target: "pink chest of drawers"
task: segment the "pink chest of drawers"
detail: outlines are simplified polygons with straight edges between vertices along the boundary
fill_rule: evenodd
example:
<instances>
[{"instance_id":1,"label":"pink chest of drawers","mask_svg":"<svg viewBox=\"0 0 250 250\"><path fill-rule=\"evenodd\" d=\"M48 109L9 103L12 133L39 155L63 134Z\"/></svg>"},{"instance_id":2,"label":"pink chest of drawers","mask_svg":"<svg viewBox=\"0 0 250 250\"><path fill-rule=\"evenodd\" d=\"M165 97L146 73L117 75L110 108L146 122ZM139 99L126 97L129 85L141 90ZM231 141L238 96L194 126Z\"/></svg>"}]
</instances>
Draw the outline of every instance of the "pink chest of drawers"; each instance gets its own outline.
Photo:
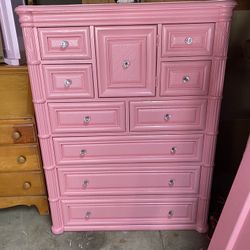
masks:
<instances>
[{"instance_id":1,"label":"pink chest of drawers","mask_svg":"<svg viewBox=\"0 0 250 250\"><path fill-rule=\"evenodd\" d=\"M230 0L212 0L207 1L112 5L53 6L21 7L17 10L23 30L36 115L47 183L54 233L60 233L64 231L88 230L193 229L203 232L207 229L206 223L218 121L224 74L231 14L235 3Z\"/></svg>"}]
</instances>

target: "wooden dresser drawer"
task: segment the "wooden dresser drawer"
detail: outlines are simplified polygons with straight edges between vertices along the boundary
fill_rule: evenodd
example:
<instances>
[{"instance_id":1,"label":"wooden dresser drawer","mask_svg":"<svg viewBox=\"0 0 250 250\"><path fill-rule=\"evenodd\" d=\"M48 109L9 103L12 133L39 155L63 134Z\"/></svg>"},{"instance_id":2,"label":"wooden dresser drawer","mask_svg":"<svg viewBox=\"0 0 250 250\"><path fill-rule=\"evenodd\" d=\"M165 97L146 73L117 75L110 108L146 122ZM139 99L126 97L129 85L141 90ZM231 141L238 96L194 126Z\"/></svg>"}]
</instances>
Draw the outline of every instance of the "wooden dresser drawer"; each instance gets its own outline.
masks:
<instances>
[{"instance_id":1,"label":"wooden dresser drawer","mask_svg":"<svg viewBox=\"0 0 250 250\"><path fill-rule=\"evenodd\" d=\"M174 96L187 95L208 95L208 89L210 78L211 61L181 61L179 62L163 62L161 65L160 88L160 96L171 96L176 95Z\"/></svg>"},{"instance_id":2,"label":"wooden dresser drawer","mask_svg":"<svg viewBox=\"0 0 250 250\"><path fill-rule=\"evenodd\" d=\"M206 117L206 112L207 100L173 100L169 101L152 101L130 102L130 131L150 131L173 130L200 130L204 129L205 125Z\"/></svg>"},{"instance_id":3,"label":"wooden dresser drawer","mask_svg":"<svg viewBox=\"0 0 250 250\"><path fill-rule=\"evenodd\" d=\"M41 169L41 163L39 150L37 144L23 144L21 145L0 145L0 172L24 171L31 170L37 170Z\"/></svg>"},{"instance_id":4,"label":"wooden dresser drawer","mask_svg":"<svg viewBox=\"0 0 250 250\"><path fill-rule=\"evenodd\" d=\"M33 123L27 123L17 122L9 120L9 121L4 124L0 123L0 144L11 144L28 143L32 143L36 142L36 133L35 128Z\"/></svg>"},{"instance_id":5,"label":"wooden dresser drawer","mask_svg":"<svg viewBox=\"0 0 250 250\"><path fill-rule=\"evenodd\" d=\"M163 25L162 34L162 57L175 56L194 56L211 55L213 47L214 27L214 23L206 23L202 24L189 24L167 25Z\"/></svg>"},{"instance_id":6,"label":"wooden dresser drawer","mask_svg":"<svg viewBox=\"0 0 250 250\"><path fill-rule=\"evenodd\" d=\"M182 198L155 200L146 199L140 200L139 195L136 199L133 197L129 197L123 201L121 198L116 200L109 199L98 202L98 199L90 200L87 198L80 201L62 201L63 218L66 226L75 225L89 226L91 225L95 226L108 225L135 225L152 224L157 225L195 223L197 199L193 198Z\"/></svg>"},{"instance_id":7,"label":"wooden dresser drawer","mask_svg":"<svg viewBox=\"0 0 250 250\"><path fill-rule=\"evenodd\" d=\"M140 194L194 194L198 192L200 167L187 167L184 169L179 168L177 169L161 169L156 172L152 169L151 171L116 171L110 172L96 171L93 173L82 170L72 168L64 169L58 169L59 183L62 196L91 195L123 195L131 194L135 195Z\"/></svg>"},{"instance_id":8,"label":"wooden dresser drawer","mask_svg":"<svg viewBox=\"0 0 250 250\"><path fill-rule=\"evenodd\" d=\"M92 68L91 64L73 65L43 65L43 68L45 84L46 94L49 99L58 98L90 98L94 96L93 83L92 72Z\"/></svg>"},{"instance_id":9,"label":"wooden dresser drawer","mask_svg":"<svg viewBox=\"0 0 250 250\"><path fill-rule=\"evenodd\" d=\"M68 132L72 133L79 132L120 132L125 131L125 102L93 102L91 103L50 103L49 108L50 118L52 130L55 133L64 133Z\"/></svg>"},{"instance_id":10,"label":"wooden dresser drawer","mask_svg":"<svg viewBox=\"0 0 250 250\"><path fill-rule=\"evenodd\" d=\"M195 161L201 161L203 135L197 135L153 135L151 136L136 136L96 137L60 138L54 138L55 155L57 164L72 164L95 163L107 163L152 162Z\"/></svg>"},{"instance_id":11,"label":"wooden dresser drawer","mask_svg":"<svg viewBox=\"0 0 250 250\"><path fill-rule=\"evenodd\" d=\"M90 59L91 57L90 36L88 27L68 27L66 28L39 28L38 31L41 53L41 58L44 59Z\"/></svg>"},{"instance_id":12,"label":"wooden dresser drawer","mask_svg":"<svg viewBox=\"0 0 250 250\"><path fill-rule=\"evenodd\" d=\"M24 196L29 195L43 195L45 194L45 190L43 182L44 182L42 173L38 171L37 172L33 172L13 173L1 173L0 176L0 196L16 196L20 195Z\"/></svg>"}]
</instances>

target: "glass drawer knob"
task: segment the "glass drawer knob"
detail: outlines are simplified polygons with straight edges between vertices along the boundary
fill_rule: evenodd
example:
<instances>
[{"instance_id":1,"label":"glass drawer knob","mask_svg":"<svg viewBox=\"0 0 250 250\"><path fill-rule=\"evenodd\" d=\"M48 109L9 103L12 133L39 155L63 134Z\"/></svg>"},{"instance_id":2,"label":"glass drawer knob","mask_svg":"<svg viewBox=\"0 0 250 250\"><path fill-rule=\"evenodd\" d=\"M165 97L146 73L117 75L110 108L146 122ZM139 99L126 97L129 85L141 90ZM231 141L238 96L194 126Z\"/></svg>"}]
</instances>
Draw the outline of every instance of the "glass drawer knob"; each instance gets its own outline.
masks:
<instances>
[{"instance_id":1,"label":"glass drawer knob","mask_svg":"<svg viewBox=\"0 0 250 250\"><path fill-rule=\"evenodd\" d=\"M170 114L165 114L164 119L165 121L169 121L171 119L172 115Z\"/></svg>"},{"instance_id":2,"label":"glass drawer knob","mask_svg":"<svg viewBox=\"0 0 250 250\"><path fill-rule=\"evenodd\" d=\"M186 37L185 40L185 44L190 45L193 43L193 38L191 37Z\"/></svg>"},{"instance_id":3,"label":"glass drawer knob","mask_svg":"<svg viewBox=\"0 0 250 250\"><path fill-rule=\"evenodd\" d=\"M72 83L73 82L69 79L65 79L64 81L64 85L66 88L70 87L70 86Z\"/></svg>"},{"instance_id":4,"label":"glass drawer knob","mask_svg":"<svg viewBox=\"0 0 250 250\"><path fill-rule=\"evenodd\" d=\"M175 154L177 150L177 148L176 147L172 147L170 151L171 154Z\"/></svg>"},{"instance_id":5,"label":"glass drawer knob","mask_svg":"<svg viewBox=\"0 0 250 250\"><path fill-rule=\"evenodd\" d=\"M130 66L130 64L129 60L124 60L122 64L122 66L125 70L126 69Z\"/></svg>"},{"instance_id":6,"label":"glass drawer knob","mask_svg":"<svg viewBox=\"0 0 250 250\"><path fill-rule=\"evenodd\" d=\"M175 211L171 210L169 211L168 212L168 218L172 218L174 214L174 212Z\"/></svg>"},{"instance_id":7,"label":"glass drawer knob","mask_svg":"<svg viewBox=\"0 0 250 250\"><path fill-rule=\"evenodd\" d=\"M91 214L90 210L89 212L88 210L85 215L85 219L88 220L90 218Z\"/></svg>"},{"instance_id":8,"label":"glass drawer knob","mask_svg":"<svg viewBox=\"0 0 250 250\"><path fill-rule=\"evenodd\" d=\"M63 40L62 42L61 40L60 47L64 49L68 47L69 46L69 42L65 40Z\"/></svg>"},{"instance_id":9,"label":"glass drawer knob","mask_svg":"<svg viewBox=\"0 0 250 250\"><path fill-rule=\"evenodd\" d=\"M186 83L190 81L190 77L188 76L184 76L183 79L183 83Z\"/></svg>"},{"instance_id":10,"label":"glass drawer knob","mask_svg":"<svg viewBox=\"0 0 250 250\"><path fill-rule=\"evenodd\" d=\"M87 154L87 150L83 149L81 150L80 151L80 156L85 156Z\"/></svg>"},{"instance_id":11,"label":"glass drawer knob","mask_svg":"<svg viewBox=\"0 0 250 250\"><path fill-rule=\"evenodd\" d=\"M89 181L88 180L84 180L83 183L83 185L82 185L85 190L89 184Z\"/></svg>"},{"instance_id":12,"label":"glass drawer knob","mask_svg":"<svg viewBox=\"0 0 250 250\"><path fill-rule=\"evenodd\" d=\"M174 180L172 179L170 179L168 183L169 187L173 187L174 185Z\"/></svg>"},{"instance_id":13,"label":"glass drawer knob","mask_svg":"<svg viewBox=\"0 0 250 250\"><path fill-rule=\"evenodd\" d=\"M85 124L86 123L89 123L91 121L91 117L89 116L85 116L83 120Z\"/></svg>"}]
</instances>

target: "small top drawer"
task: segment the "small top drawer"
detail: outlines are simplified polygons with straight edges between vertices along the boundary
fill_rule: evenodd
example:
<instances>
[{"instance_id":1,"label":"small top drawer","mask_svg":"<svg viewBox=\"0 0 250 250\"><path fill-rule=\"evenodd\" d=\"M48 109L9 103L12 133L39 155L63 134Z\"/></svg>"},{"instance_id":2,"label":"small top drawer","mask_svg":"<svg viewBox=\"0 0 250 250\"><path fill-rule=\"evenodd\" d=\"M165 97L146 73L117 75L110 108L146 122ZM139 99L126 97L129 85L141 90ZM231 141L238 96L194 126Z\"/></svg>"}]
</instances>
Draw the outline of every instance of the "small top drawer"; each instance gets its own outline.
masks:
<instances>
[{"instance_id":1,"label":"small top drawer","mask_svg":"<svg viewBox=\"0 0 250 250\"><path fill-rule=\"evenodd\" d=\"M89 28L87 27L70 27L66 28L42 28L38 29L40 45L41 53L41 58L44 59L90 59L91 57L90 39Z\"/></svg>"},{"instance_id":2,"label":"small top drawer","mask_svg":"<svg viewBox=\"0 0 250 250\"><path fill-rule=\"evenodd\" d=\"M207 24L193 24L171 25L164 25L162 32L162 57L175 56L194 56L211 55L212 53L213 40L214 30L214 24L205 23Z\"/></svg>"},{"instance_id":3,"label":"small top drawer","mask_svg":"<svg viewBox=\"0 0 250 250\"><path fill-rule=\"evenodd\" d=\"M0 124L0 144L10 144L15 143L13 144L22 143L31 143L36 142L36 135L35 128L33 123L20 123L17 121L11 121L10 119L10 123Z\"/></svg>"}]
</instances>

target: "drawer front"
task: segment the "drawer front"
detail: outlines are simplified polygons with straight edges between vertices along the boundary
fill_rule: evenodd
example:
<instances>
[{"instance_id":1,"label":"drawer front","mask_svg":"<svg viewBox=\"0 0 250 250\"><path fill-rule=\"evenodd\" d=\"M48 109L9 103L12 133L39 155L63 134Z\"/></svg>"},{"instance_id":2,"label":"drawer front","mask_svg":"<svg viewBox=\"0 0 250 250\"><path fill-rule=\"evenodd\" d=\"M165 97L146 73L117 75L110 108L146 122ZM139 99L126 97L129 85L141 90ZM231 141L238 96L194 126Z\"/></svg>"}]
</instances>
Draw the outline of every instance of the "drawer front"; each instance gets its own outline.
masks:
<instances>
[{"instance_id":1,"label":"drawer front","mask_svg":"<svg viewBox=\"0 0 250 250\"><path fill-rule=\"evenodd\" d=\"M114 163L137 162L143 162L190 161L200 161L201 159L203 136L201 135L182 136L160 135L154 135L152 136L142 136L98 137L90 138L92 137L84 138L54 138L54 144L57 164L72 164L95 163Z\"/></svg>"},{"instance_id":2,"label":"drawer front","mask_svg":"<svg viewBox=\"0 0 250 250\"><path fill-rule=\"evenodd\" d=\"M40 45L41 55L41 59L90 59L91 57L90 39L89 28L87 27L68 27L66 28L39 28L38 31Z\"/></svg>"},{"instance_id":3,"label":"drawer front","mask_svg":"<svg viewBox=\"0 0 250 250\"><path fill-rule=\"evenodd\" d=\"M120 26L118 27L96 27L97 60L99 97L136 96L155 96L156 46L156 40L157 26Z\"/></svg>"},{"instance_id":4,"label":"drawer front","mask_svg":"<svg viewBox=\"0 0 250 250\"><path fill-rule=\"evenodd\" d=\"M206 108L207 100L174 100L172 101L153 101L131 102L130 105L130 131L153 131L170 130L200 130L204 129L205 125L206 117Z\"/></svg>"},{"instance_id":5,"label":"drawer front","mask_svg":"<svg viewBox=\"0 0 250 250\"><path fill-rule=\"evenodd\" d=\"M41 164L40 153L37 144L23 144L21 145L0 145L0 172L24 171L31 170L37 170L41 169Z\"/></svg>"},{"instance_id":6,"label":"drawer front","mask_svg":"<svg viewBox=\"0 0 250 250\"><path fill-rule=\"evenodd\" d=\"M120 132L125 131L125 102L104 102L102 103L98 102L92 103L80 103L76 104L70 103L66 104L58 103L49 104L49 110L52 129L53 133L76 132Z\"/></svg>"},{"instance_id":7,"label":"drawer front","mask_svg":"<svg viewBox=\"0 0 250 250\"><path fill-rule=\"evenodd\" d=\"M31 143L36 142L36 133L35 129L34 124L30 123L24 124L26 123L22 123L18 124L4 124L0 125L0 144L12 144L27 143Z\"/></svg>"},{"instance_id":8,"label":"drawer front","mask_svg":"<svg viewBox=\"0 0 250 250\"><path fill-rule=\"evenodd\" d=\"M47 97L52 99L55 98L90 98L94 96L93 85L92 70L92 66L89 64L84 64L82 65L43 65L44 76L46 92Z\"/></svg>"},{"instance_id":9,"label":"drawer front","mask_svg":"<svg viewBox=\"0 0 250 250\"><path fill-rule=\"evenodd\" d=\"M90 201L86 198L83 202L77 201L62 201L62 207L64 223L66 225L97 225L136 225L151 224L155 225L178 224L195 223L197 206L197 200L193 198L185 199L162 199L161 201L151 200L147 201L145 198L142 202L138 196L136 200L132 197L122 201L122 199L101 201Z\"/></svg>"},{"instance_id":10,"label":"drawer front","mask_svg":"<svg viewBox=\"0 0 250 250\"><path fill-rule=\"evenodd\" d=\"M193 56L210 55L212 54L213 44L214 28L214 24L210 23L211 24L192 24L170 25L164 25L162 32L162 57L175 56Z\"/></svg>"},{"instance_id":11,"label":"drawer front","mask_svg":"<svg viewBox=\"0 0 250 250\"><path fill-rule=\"evenodd\" d=\"M166 170L162 169L155 172L151 171L147 171L140 172L136 171L104 172L96 172L92 173L77 169L59 169L58 172L61 194L65 196L78 195L110 195L131 194L135 195L140 194L185 194L196 193L198 192L200 167L186 168L184 169L170 169Z\"/></svg>"},{"instance_id":12,"label":"drawer front","mask_svg":"<svg viewBox=\"0 0 250 250\"><path fill-rule=\"evenodd\" d=\"M43 176L41 172L24 172L22 173L1 173L0 176L0 196L17 196L22 195L20 196L33 195L43 195L45 194L44 181Z\"/></svg>"},{"instance_id":13,"label":"drawer front","mask_svg":"<svg viewBox=\"0 0 250 250\"><path fill-rule=\"evenodd\" d=\"M208 95L208 89L210 78L211 61L181 61L179 62L163 62L161 65L160 90L160 95L162 96L197 95Z\"/></svg>"}]
</instances>

